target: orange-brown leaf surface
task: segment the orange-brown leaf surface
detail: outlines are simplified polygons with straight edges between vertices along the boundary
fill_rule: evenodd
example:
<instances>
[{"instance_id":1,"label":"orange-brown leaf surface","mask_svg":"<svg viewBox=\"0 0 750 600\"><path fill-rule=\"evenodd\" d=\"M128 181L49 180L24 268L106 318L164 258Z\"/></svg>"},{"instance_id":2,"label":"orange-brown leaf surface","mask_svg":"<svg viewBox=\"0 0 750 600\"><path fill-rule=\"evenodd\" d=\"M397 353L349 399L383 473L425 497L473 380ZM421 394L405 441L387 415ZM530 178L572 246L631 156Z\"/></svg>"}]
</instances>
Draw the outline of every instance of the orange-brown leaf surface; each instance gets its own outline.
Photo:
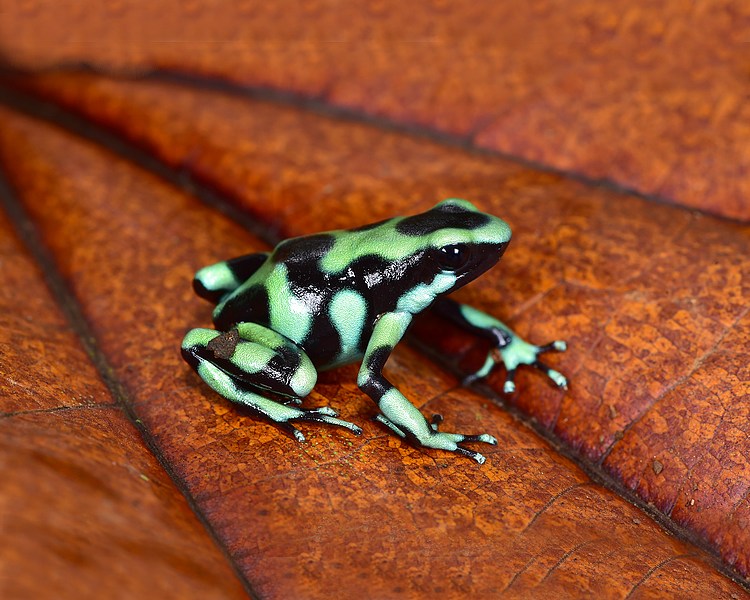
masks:
<instances>
[{"instance_id":1,"label":"orange-brown leaf surface","mask_svg":"<svg viewBox=\"0 0 750 600\"><path fill-rule=\"evenodd\" d=\"M323 100L328 105L439 133L593 179L605 179L643 193L734 218L750 220L750 153L747 142L750 131L750 4L741 0L667 1L656 4L647 0L595 1L531 0L522 4L489 0L450 3L443 0L346 2L326 0L224 3L218 0L141 2L62 3L51 0L32 0L0 15L0 50L13 65L32 69L80 62L97 68L129 72L157 69L184 74L203 75L243 85L274 89Z\"/></svg>"},{"instance_id":2,"label":"orange-brown leaf surface","mask_svg":"<svg viewBox=\"0 0 750 600\"><path fill-rule=\"evenodd\" d=\"M3 598L100 597L125 598L174 595L185 598L244 598L242 586L216 543L211 539L170 477L146 445L128 415L129 410L113 397L44 284L40 271L18 240L5 216L0 213L0 261L3 277L0 298L0 457L3 475L0 490L0 594Z\"/></svg>"},{"instance_id":3,"label":"orange-brown leaf surface","mask_svg":"<svg viewBox=\"0 0 750 600\"><path fill-rule=\"evenodd\" d=\"M0 592L74 597L102 585L132 597L153 584L181 597L250 595L262 598L484 596L533 597L743 597L750 568L750 226L686 210L681 204L747 220L750 214L744 195L743 106L718 109L748 89L733 78L746 59L711 45L712 36L738 42L721 15L738 10L726 3L706 20L704 33L679 36L699 14L676 13L678 2L657 16L634 2L621 14L586 1L568 14L554 3L531 3L518 13L432 5L414 17L411 42L384 43L407 23L403 14L372 4L367 15L305 4L308 29L267 8L244 20L202 2L166 16L161 27L198 27L186 14L203 23L203 43L155 43L157 16L113 4L81 16L76 35L56 40L56 8L33 2L0 16L0 50L14 71L0 81L0 189L10 220L2 220L3 326L0 335L0 458L9 466L0 495L0 524L15 542L0 550ZM210 324L210 308L190 290L191 273L205 264L268 247L287 236L358 225L427 208L444 197L465 197L511 223L515 238L502 262L458 297L500 317L533 342L568 339L569 352L546 359L572 380L568 392L555 389L530 369L519 373L515 395L502 397L502 371L472 391L460 386L460 375L476 368L487 348L444 323L426 319L414 329L416 345L400 345L386 366L389 377L425 414L440 412L452 429L488 431L500 440L483 467L449 454L412 449L370 421L377 409L356 387L356 366L322 374L308 405L329 405L364 428L362 437L311 425L303 446L213 394L181 360L178 347L186 329ZM347 22L346 39L373 28L367 43L334 50L321 33ZM713 56L725 57L715 91L700 83ZM562 169L631 186L642 195L594 183ZM475 23L450 54L445 43L463 23ZM115 16L123 26L110 38L92 33ZM614 41L639 47L629 58L612 51ZM99 70L39 68L83 62ZM114 77L124 68L141 70L141 77ZM40 573L39 552L53 565ZM522 162L480 148L514 153ZM428 26L427 12L445 17ZM295 40L281 48L273 36ZM268 34L247 38L250 27Z\"/></svg>"}]
</instances>

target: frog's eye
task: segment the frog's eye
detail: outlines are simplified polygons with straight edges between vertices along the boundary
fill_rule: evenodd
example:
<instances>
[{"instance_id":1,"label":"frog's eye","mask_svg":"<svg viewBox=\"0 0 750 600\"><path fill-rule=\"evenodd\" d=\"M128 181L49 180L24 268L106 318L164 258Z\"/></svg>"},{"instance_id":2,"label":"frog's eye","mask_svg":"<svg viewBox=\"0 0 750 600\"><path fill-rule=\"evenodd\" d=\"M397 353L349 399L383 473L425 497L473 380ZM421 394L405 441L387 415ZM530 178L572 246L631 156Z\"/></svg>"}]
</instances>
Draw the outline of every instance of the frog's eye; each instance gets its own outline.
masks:
<instances>
[{"instance_id":1,"label":"frog's eye","mask_svg":"<svg viewBox=\"0 0 750 600\"><path fill-rule=\"evenodd\" d=\"M464 244L451 244L439 248L437 254L437 260L441 268L448 271L457 271L467 264L470 253L468 247Z\"/></svg>"}]
</instances>

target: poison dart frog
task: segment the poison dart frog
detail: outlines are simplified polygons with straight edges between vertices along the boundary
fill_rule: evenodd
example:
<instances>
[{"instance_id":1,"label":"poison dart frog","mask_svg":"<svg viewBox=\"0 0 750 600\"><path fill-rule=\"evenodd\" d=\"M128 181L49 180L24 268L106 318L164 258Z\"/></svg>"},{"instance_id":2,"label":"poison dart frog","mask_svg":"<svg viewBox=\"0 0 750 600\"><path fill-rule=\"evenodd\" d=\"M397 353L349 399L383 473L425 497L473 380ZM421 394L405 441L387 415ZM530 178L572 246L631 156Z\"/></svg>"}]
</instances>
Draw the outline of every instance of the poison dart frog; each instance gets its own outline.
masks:
<instances>
[{"instance_id":1,"label":"poison dart frog","mask_svg":"<svg viewBox=\"0 0 750 600\"><path fill-rule=\"evenodd\" d=\"M400 437L417 446L453 451L483 464L485 456L462 445L467 442L498 443L490 434L469 435L439 431L440 415L435 415L430 423L410 401L384 377L382 370L395 346L400 342L415 317L429 308L474 334L490 339L493 345L482 367L467 380L483 378L501 361L507 370L504 392L513 392L516 367L529 364L545 373L558 387L567 388L567 378L538 361L540 353L566 350L565 342L557 341L539 347L528 343L494 317L444 297L496 265L511 240L511 230L503 220L480 211L467 200L447 199L422 214L394 218L357 228L303 236L282 241L273 251L246 255L199 269L193 281L196 294L217 304L212 314L216 330L200 328L189 330L182 343L182 355L208 385L226 399L247 406L254 415L271 421L301 442L306 438L292 423L308 421L343 427L358 435L363 431L356 425L341 419L332 408L301 408L301 399L308 395L317 381L317 372L362 360L357 381L359 388L376 402L380 412L375 419Z\"/></svg>"}]
</instances>

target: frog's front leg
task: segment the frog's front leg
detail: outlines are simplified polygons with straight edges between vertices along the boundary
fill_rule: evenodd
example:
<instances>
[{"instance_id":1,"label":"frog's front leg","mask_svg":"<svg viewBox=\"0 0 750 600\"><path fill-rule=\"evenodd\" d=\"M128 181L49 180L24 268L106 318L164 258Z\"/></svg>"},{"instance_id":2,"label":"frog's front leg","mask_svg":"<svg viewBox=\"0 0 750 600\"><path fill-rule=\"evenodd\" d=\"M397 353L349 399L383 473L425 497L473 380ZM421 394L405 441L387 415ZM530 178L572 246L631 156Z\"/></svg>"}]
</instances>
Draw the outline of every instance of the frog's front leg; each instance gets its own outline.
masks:
<instances>
[{"instance_id":1,"label":"frog's front leg","mask_svg":"<svg viewBox=\"0 0 750 600\"><path fill-rule=\"evenodd\" d=\"M376 419L388 427L398 435L409 440L416 445L452 451L472 458L481 464L486 460L483 455L458 445L463 442L482 442L496 445L496 439L488 434L468 435L437 431L437 419L431 426L417 408L383 376L382 370L394 347L403 336L411 320L411 314L404 312L382 314L376 324L366 350L358 378L358 386L375 401L382 412Z\"/></svg>"},{"instance_id":2,"label":"frog's front leg","mask_svg":"<svg viewBox=\"0 0 750 600\"><path fill-rule=\"evenodd\" d=\"M317 373L307 354L289 339L265 327L252 323L241 323L234 329L224 333L209 329L193 329L186 334L182 344L183 357L209 386L228 400L245 405L256 415L271 421L292 435L299 441L305 441L304 435L291 424L298 421L310 421L344 427L358 435L362 432L358 426L336 418L337 413L328 407L305 409L271 400L263 396L261 392L269 392L293 401L308 395L317 381Z\"/></svg>"},{"instance_id":3,"label":"frog's front leg","mask_svg":"<svg viewBox=\"0 0 750 600\"><path fill-rule=\"evenodd\" d=\"M566 342L559 340L540 346L528 343L497 319L468 305L461 304L443 297L434 306L435 311L465 329L493 341L494 346L489 352L484 363L479 370L465 379L465 384L487 376L498 363L502 362L506 368L506 378L503 390L507 394L515 391L514 380L517 368L522 365L529 365L543 372L560 388L567 389L567 379L560 373L540 361L538 357L543 353L551 351L564 352L567 347Z\"/></svg>"}]
</instances>

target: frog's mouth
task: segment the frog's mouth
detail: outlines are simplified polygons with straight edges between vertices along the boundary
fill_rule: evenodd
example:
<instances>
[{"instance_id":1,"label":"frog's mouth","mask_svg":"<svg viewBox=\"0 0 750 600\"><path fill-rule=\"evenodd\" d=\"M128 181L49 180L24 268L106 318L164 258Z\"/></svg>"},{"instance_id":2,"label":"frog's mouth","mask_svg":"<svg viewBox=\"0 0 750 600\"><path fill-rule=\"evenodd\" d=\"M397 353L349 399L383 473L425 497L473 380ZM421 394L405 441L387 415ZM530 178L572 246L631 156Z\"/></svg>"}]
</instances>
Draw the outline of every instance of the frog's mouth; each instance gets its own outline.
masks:
<instances>
[{"instance_id":1,"label":"frog's mouth","mask_svg":"<svg viewBox=\"0 0 750 600\"><path fill-rule=\"evenodd\" d=\"M510 241L497 244L489 244L472 249L472 257L464 271L457 276L457 282L453 289L454 290L464 286L478 277L496 265L503 255Z\"/></svg>"}]
</instances>

